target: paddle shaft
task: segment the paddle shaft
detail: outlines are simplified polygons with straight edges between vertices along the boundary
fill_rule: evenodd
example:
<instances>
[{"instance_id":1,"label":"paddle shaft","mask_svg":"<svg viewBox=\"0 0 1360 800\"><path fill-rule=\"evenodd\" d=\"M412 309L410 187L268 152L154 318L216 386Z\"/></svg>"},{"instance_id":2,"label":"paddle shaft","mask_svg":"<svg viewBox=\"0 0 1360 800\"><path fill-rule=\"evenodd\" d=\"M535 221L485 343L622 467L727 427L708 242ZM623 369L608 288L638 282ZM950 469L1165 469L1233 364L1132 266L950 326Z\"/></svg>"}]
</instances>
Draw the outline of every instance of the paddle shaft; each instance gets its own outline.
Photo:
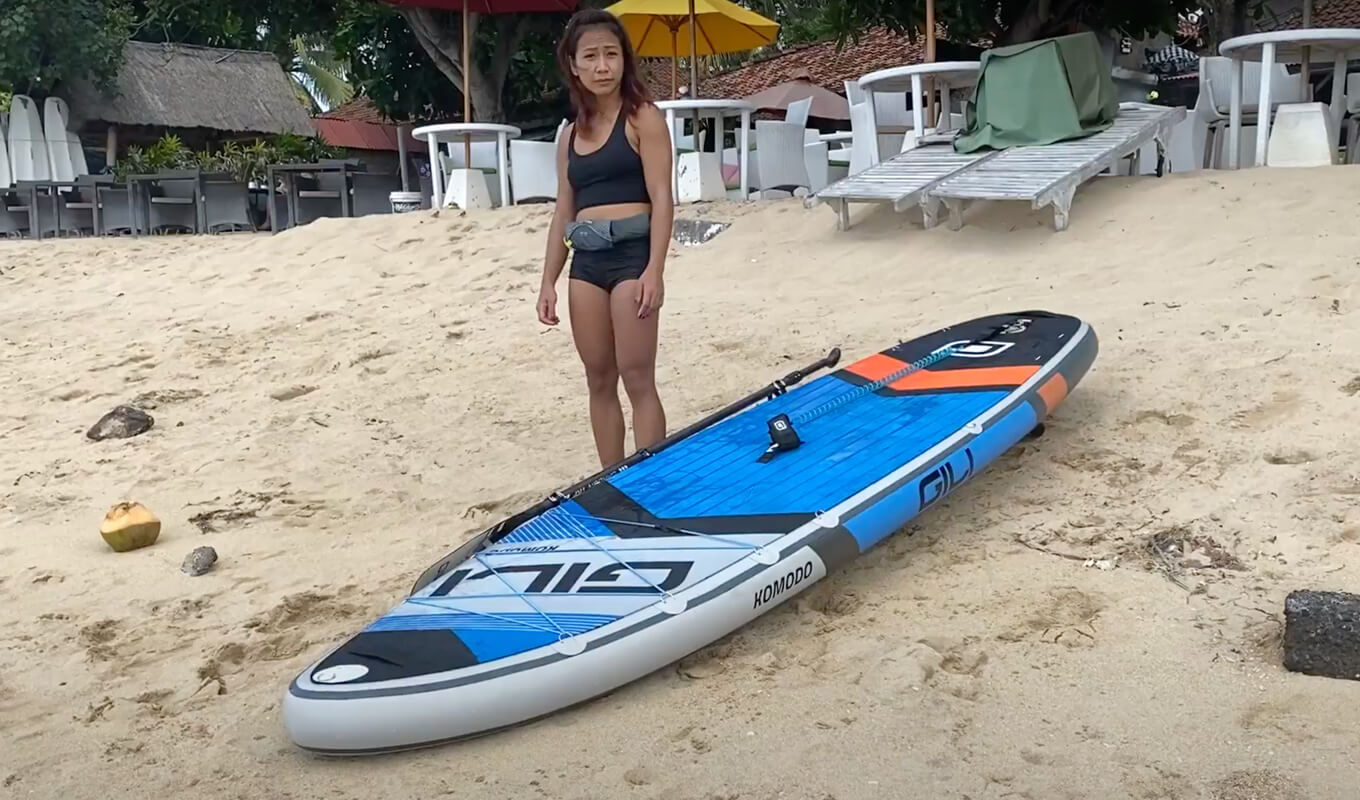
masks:
<instances>
[{"instance_id":1,"label":"paddle shaft","mask_svg":"<svg viewBox=\"0 0 1360 800\"><path fill-rule=\"evenodd\" d=\"M804 367L797 369L646 448L640 449L628 457L564 489L558 491L536 504L505 519L469 540L454 551L425 570L417 580L410 593L414 593L483 546L496 541L529 520L566 500L573 498L608 477L660 452L700 431L761 401L781 395L813 373L833 366L839 362L840 348L833 348L825 357Z\"/></svg>"}]
</instances>

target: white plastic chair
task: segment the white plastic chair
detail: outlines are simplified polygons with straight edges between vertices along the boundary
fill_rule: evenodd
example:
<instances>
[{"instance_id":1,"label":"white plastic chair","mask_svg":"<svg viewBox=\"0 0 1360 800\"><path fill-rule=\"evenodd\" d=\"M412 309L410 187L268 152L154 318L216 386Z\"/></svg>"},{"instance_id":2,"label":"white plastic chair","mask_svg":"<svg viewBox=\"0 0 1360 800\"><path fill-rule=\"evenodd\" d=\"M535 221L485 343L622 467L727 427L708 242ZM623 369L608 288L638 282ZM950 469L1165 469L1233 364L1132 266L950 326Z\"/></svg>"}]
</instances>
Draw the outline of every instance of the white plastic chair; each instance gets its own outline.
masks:
<instances>
[{"instance_id":1,"label":"white plastic chair","mask_svg":"<svg viewBox=\"0 0 1360 800\"><path fill-rule=\"evenodd\" d=\"M1347 76L1345 88L1344 103L1344 111L1348 118L1345 124L1346 132L1346 163L1353 164L1360 162L1360 142L1356 142L1360 134L1360 73L1352 73Z\"/></svg>"},{"instance_id":2,"label":"white plastic chair","mask_svg":"<svg viewBox=\"0 0 1360 800\"><path fill-rule=\"evenodd\" d=\"M850 112L852 133L848 174L852 176L879 162L879 141L874 128L874 110L868 101L850 105Z\"/></svg>"},{"instance_id":3,"label":"white plastic chair","mask_svg":"<svg viewBox=\"0 0 1360 800\"><path fill-rule=\"evenodd\" d=\"M808 145L805 139L803 126L785 121L771 120L760 120L755 123L756 149L750 153L751 188L761 193L780 191L792 194L801 188L811 191L811 180L808 173L806 149L817 145ZM731 163L737 163L734 148Z\"/></svg>"},{"instance_id":4,"label":"white plastic chair","mask_svg":"<svg viewBox=\"0 0 1360 800\"><path fill-rule=\"evenodd\" d=\"M808 120L810 114L811 98L806 98L801 100L790 102L787 107L785 117L785 121L796 125L802 128L806 128Z\"/></svg>"},{"instance_id":5,"label":"white plastic chair","mask_svg":"<svg viewBox=\"0 0 1360 800\"><path fill-rule=\"evenodd\" d=\"M1199 59L1199 94L1193 111L1207 127L1202 165L1206 168L1214 168L1221 164L1224 137L1230 117L1232 82L1232 59L1208 56ZM1260 90L1261 62L1243 62L1242 67L1242 134L1239 145L1244 153L1254 151L1255 126L1260 111L1257 106ZM1277 112L1280 104L1305 102L1305 89L1302 74L1290 75L1285 65L1277 63L1273 66L1271 78L1271 115Z\"/></svg>"},{"instance_id":6,"label":"white plastic chair","mask_svg":"<svg viewBox=\"0 0 1360 800\"><path fill-rule=\"evenodd\" d=\"M556 155L567 120L562 120L551 142L520 139L513 139L509 141L510 181L514 205L528 200L555 200L558 189Z\"/></svg>"}]
</instances>

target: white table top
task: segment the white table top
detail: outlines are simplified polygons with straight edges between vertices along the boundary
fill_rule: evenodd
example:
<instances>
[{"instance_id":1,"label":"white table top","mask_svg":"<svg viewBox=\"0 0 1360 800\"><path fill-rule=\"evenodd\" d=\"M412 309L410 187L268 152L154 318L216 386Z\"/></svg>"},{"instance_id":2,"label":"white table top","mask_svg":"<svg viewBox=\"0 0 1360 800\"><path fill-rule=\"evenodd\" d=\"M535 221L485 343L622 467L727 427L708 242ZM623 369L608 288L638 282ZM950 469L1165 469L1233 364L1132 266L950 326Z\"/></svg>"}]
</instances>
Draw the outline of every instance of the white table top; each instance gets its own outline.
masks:
<instances>
[{"instance_id":1,"label":"white table top","mask_svg":"<svg viewBox=\"0 0 1360 800\"><path fill-rule=\"evenodd\" d=\"M1308 28L1265 32L1245 35L1228 39L1221 43L1219 50L1221 55L1241 60L1262 61L1262 46L1268 42L1275 42L1275 63L1289 64L1302 62L1302 48L1307 45L1310 49L1310 61L1317 63L1334 59L1336 55L1344 55L1350 58L1360 58L1360 28Z\"/></svg>"},{"instance_id":2,"label":"white table top","mask_svg":"<svg viewBox=\"0 0 1360 800\"><path fill-rule=\"evenodd\" d=\"M656 102L655 105L662 110L717 110L738 112L755 110L754 105L743 100L738 99L692 98L688 99L665 100Z\"/></svg>"},{"instance_id":3,"label":"white table top","mask_svg":"<svg viewBox=\"0 0 1360 800\"><path fill-rule=\"evenodd\" d=\"M932 77L953 86L966 86L976 83L981 65L979 61L948 61L946 62L926 62L883 69L872 72L861 77L858 82L861 88L867 91L891 92L896 91L911 91L911 79L913 75Z\"/></svg>"},{"instance_id":4,"label":"white table top","mask_svg":"<svg viewBox=\"0 0 1360 800\"><path fill-rule=\"evenodd\" d=\"M521 129L515 126L495 123L447 123L428 125L415 128L410 132L413 137L424 140L432 135L436 139L455 139L459 141L467 140L474 142L497 141L500 135L506 135L513 138L521 135Z\"/></svg>"}]
</instances>

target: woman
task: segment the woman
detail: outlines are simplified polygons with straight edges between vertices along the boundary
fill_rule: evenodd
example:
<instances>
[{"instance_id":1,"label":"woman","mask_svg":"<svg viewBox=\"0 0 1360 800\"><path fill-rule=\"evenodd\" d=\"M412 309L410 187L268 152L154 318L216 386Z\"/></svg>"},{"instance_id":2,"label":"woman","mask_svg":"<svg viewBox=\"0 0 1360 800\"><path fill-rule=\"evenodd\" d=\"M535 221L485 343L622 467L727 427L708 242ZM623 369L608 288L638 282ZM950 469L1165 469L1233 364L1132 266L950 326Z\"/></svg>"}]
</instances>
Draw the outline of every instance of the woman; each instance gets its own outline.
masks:
<instances>
[{"instance_id":1,"label":"woman","mask_svg":"<svg viewBox=\"0 0 1360 800\"><path fill-rule=\"evenodd\" d=\"M585 368L591 422L600 463L605 467L624 459L624 420L617 387L620 379L632 405L635 445L639 450L665 438L665 416L655 383L658 319L664 296L663 275L673 221L671 188L672 144L662 113L649 102L627 34L615 16L601 9L579 11L569 21L556 55L570 94L576 120L563 131L557 153L558 189L554 217L549 230L542 283L537 306L538 320L547 325L558 325L556 283L571 250L568 301L574 343Z\"/></svg>"}]
</instances>

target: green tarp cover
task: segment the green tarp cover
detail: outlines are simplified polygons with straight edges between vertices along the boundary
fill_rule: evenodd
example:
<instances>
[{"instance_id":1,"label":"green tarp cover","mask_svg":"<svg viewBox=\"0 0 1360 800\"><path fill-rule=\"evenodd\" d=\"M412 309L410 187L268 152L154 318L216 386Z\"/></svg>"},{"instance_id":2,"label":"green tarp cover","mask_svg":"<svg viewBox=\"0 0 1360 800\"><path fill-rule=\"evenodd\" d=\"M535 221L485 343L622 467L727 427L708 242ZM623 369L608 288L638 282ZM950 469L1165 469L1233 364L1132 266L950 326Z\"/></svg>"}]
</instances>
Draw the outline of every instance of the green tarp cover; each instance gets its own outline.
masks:
<instances>
[{"instance_id":1,"label":"green tarp cover","mask_svg":"<svg viewBox=\"0 0 1360 800\"><path fill-rule=\"evenodd\" d=\"M964 128L953 144L956 153L969 153L986 148L1001 149L1025 145L1041 145L1093 135L1110 127L1118 109L1116 89L1094 33L1085 32L989 50L982 53L979 79L972 100L966 103Z\"/></svg>"}]
</instances>

